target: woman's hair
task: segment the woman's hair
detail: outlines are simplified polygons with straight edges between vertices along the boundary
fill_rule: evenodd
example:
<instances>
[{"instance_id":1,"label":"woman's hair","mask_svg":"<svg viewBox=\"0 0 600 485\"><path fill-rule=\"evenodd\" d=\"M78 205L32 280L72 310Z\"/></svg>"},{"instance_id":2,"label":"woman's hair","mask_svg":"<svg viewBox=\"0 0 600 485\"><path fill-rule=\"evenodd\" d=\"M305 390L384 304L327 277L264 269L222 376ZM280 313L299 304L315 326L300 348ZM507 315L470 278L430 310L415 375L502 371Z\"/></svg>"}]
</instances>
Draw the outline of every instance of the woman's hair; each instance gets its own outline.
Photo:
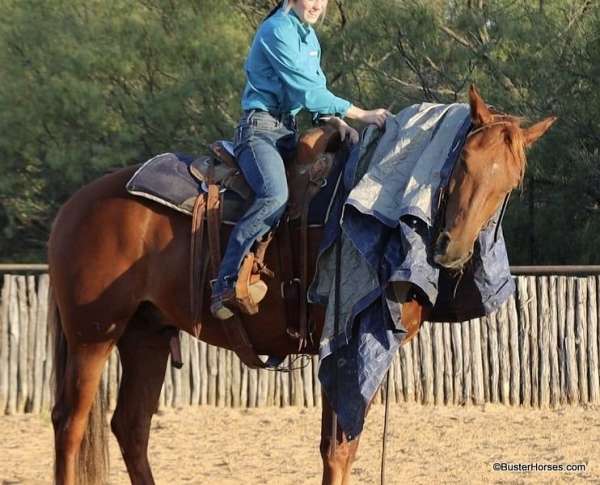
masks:
<instances>
[{"instance_id":1,"label":"woman's hair","mask_svg":"<svg viewBox=\"0 0 600 485\"><path fill-rule=\"evenodd\" d=\"M268 19L274 15L279 9L284 8L285 8L286 1L284 0L282 0L270 11L264 19L263 21Z\"/></svg>"}]
</instances>

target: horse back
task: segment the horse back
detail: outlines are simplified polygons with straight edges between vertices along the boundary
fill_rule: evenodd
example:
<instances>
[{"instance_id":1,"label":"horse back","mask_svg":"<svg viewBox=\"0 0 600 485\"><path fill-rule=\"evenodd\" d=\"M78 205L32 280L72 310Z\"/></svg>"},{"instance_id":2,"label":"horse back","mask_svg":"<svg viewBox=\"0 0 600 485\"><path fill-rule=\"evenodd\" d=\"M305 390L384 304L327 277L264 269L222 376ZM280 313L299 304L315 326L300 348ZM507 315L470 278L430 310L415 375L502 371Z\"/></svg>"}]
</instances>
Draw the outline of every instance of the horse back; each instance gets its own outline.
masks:
<instances>
[{"instance_id":1,"label":"horse back","mask_svg":"<svg viewBox=\"0 0 600 485\"><path fill-rule=\"evenodd\" d=\"M66 202L57 215L50 236L48 258L50 275L61 313L69 315L74 327L92 321L114 322L129 321L143 302L149 302L158 310L165 325L172 325L191 333L194 327L190 313L190 240L191 218L152 201L128 195L125 185L137 168L132 166L104 176L83 187ZM268 282L269 290L258 315L243 315L248 334L259 353L283 355L294 352L298 343L287 334L282 300L280 294L281 281L276 277ZM223 331L223 322L213 319L209 311L209 289L204 287L201 340L227 348L229 343ZM320 235L311 232L311 267L314 266ZM266 263L276 269L282 264L274 250L267 254ZM222 225L222 241L227 239L232 226ZM315 309L316 326L320 328L320 309ZM209 254L199 254L202 259Z\"/></svg>"}]
</instances>

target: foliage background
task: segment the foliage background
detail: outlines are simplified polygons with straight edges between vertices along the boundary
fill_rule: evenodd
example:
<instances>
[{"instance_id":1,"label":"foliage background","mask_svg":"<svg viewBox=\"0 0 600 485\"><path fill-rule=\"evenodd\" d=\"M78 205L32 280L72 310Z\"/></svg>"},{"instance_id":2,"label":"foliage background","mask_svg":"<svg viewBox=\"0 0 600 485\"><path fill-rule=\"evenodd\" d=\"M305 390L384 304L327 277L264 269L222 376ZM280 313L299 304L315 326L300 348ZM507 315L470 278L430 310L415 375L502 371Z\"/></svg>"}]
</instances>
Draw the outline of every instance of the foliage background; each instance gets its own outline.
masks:
<instances>
[{"instance_id":1,"label":"foliage background","mask_svg":"<svg viewBox=\"0 0 600 485\"><path fill-rule=\"evenodd\" d=\"M243 62L255 29L275 0L4 0L0 1L0 183L0 261L44 261L47 236L56 210L76 189L113 167L139 163L163 151L202 152L207 143L218 137L230 137L240 111L239 102L244 80ZM327 19L318 29L324 53L324 66L332 91L365 108L390 107L396 112L408 104L425 101L444 102L465 101L469 83L476 83L487 102L504 111L536 120L555 113L560 121L529 154L529 166L523 190L513 195L504 224L512 264L600 264L600 124L600 0L330 0Z\"/></svg>"}]
</instances>

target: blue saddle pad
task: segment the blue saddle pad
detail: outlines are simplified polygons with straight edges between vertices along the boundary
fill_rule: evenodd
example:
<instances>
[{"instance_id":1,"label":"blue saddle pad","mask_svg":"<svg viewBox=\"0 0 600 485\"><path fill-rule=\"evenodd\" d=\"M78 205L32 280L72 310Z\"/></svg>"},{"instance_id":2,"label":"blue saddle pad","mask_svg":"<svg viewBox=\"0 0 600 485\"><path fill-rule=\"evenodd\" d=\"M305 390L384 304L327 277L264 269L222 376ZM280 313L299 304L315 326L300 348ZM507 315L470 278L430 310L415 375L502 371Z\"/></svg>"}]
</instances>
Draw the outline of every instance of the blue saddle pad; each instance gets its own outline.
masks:
<instances>
[{"instance_id":1,"label":"blue saddle pad","mask_svg":"<svg viewBox=\"0 0 600 485\"><path fill-rule=\"evenodd\" d=\"M151 200L180 212L191 216L196 198L203 192L202 184L190 174L189 166L196 158L187 154L165 153L156 156L144 163L134 174L126 185L126 189L130 194ZM309 225L324 225L327 216L336 186L347 155L346 151L342 150L337 156L326 185L315 197L311 203L309 214ZM247 208L248 202L242 199L237 193L227 190L224 195L223 214L223 220L227 222L236 222L244 213Z\"/></svg>"}]
</instances>

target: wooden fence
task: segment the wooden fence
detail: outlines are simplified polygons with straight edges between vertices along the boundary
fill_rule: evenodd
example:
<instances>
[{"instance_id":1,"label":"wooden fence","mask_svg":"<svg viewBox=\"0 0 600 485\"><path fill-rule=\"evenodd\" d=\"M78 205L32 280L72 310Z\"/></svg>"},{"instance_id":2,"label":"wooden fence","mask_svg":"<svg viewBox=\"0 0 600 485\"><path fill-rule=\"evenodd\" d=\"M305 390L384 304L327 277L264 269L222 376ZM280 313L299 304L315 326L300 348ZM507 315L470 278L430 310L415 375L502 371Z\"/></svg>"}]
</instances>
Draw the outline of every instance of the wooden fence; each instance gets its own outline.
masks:
<instances>
[{"instance_id":1,"label":"wooden fence","mask_svg":"<svg viewBox=\"0 0 600 485\"><path fill-rule=\"evenodd\" d=\"M392 365L390 395L394 402L417 402L425 404L479 404L488 402L537 407L558 406L565 404L596 403L600 402L598 308L600 300L600 276L573 277L565 276L517 276L517 294L497 312L487 317L460 323L426 323L413 341L401 348ZM208 405L242 407L273 406L319 406L321 399L317 357L302 357L294 361L290 373L247 369L232 352L209 346L182 333L183 370L168 367L160 400L160 406ZM46 327L48 275L5 275L1 292L0 317L0 415L49 410L51 398L52 341ZM118 357L115 351L105 369L101 389L107 396L111 405L115 405L121 370ZM375 399L382 402L383 391Z\"/></svg>"}]
</instances>

